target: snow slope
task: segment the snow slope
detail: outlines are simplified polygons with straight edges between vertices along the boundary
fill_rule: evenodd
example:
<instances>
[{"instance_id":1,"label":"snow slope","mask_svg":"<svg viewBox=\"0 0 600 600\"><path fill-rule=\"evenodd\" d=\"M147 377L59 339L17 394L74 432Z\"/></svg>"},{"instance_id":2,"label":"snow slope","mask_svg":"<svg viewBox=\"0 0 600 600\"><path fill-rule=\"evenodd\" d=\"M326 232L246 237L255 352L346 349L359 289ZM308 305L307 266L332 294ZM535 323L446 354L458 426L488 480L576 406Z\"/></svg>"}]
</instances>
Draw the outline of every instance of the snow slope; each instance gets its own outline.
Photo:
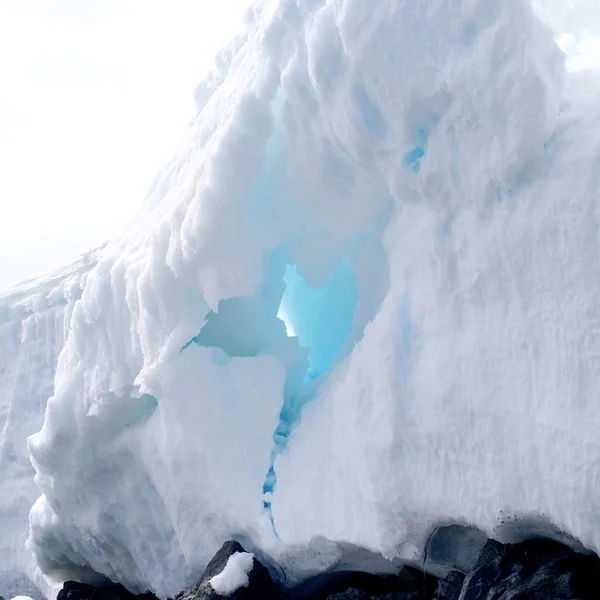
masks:
<instances>
[{"instance_id":1,"label":"snow slope","mask_svg":"<svg viewBox=\"0 0 600 600\"><path fill-rule=\"evenodd\" d=\"M26 438L42 426L47 399L53 393L53 383L57 360L67 334L69 318L74 302L79 298L86 273L93 266L95 254L91 253L67 269L54 273L49 277L26 282L0 294L0 479L2 486L0 497L0 521L2 528L0 578L0 593L8 598L19 592L38 598L48 593L48 587L41 574L36 568L33 555L25 548L28 532L28 519L30 507L40 493L33 481L34 473L27 449Z\"/></svg>"},{"instance_id":2,"label":"snow slope","mask_svg":"<svg viewBox=\"0 0 600 600\"><path fill-rule=\"evenodd\" d=\"M540 514L599 551L600 404L596 401L600 339L599 75L588 69L597 31L590 2L573 3L569 13L554 1L510 0L263 0L247 13L245 32L220 54L216 73L197 90L199 112L176 156L158 176L139 219L126 236L104 248L82 286L78 269L58 285L51 298L66 298L66 307L48 307L48 289L2 298L2 370L21 370L23 384L2 376L0 398L9 414L2 468L23 499L4 498L21 549L23 513L35 495L24 453L24 437L39 428L45 399L50 394L41 430L28 439L40 496L31 509L29 547L49 578L111 579L167 597L189 585L225 539L241 535L250 549L286 556L317 537L352 542L392 557L418 558L431 527L441 521L466 521L497 535L500 518ZM20 549L9 572L33 573L28 555ZM20 307L23 301L40 305L27 316ZM567 50L569 73L555 39ZM303 567L290 559L291 577Z\"/></svg>"}]
</instances>

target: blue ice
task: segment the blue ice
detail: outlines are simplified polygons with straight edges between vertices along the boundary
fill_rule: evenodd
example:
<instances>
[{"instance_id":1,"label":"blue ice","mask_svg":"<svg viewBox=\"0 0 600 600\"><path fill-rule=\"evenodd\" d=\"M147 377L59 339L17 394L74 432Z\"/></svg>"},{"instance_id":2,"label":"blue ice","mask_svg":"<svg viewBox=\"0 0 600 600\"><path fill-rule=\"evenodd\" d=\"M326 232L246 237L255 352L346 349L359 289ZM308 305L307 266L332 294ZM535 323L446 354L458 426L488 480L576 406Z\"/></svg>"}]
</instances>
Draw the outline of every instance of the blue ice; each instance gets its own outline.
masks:
<instances>
[{"instance_id":1,"label":"blue ice","mask_svg":"<svg viewBox=\"0 0 600 600\"><path fill-rule=\"evenodd\" d=\"M380 111L369 98L363 89L358 89L355 93L357 102L364 122L368 129L373 132L382 132L385 128L385 121Z\"/></svg>"},{"instance_id":2,"label":"blue ice","mask_svg":"<svg viewBox=\"0 0 600 600\"><path fill-rule=\"evenodd\" d=\"M325 285L319 288L311 288L301 276L294 265L288 265L285 272L284 279L286 285L279 311L279 317L285 322L288 335L298 337L300 345L307 348L308 367L303 381L298 385L286 385L279 423L274 434L274 447L271 457L271 464L264 483L263 490L265 494L275 491L277 477L274 466L276 456L286 448L291 433L300 420L300 414L304 405L313 398L317 383L313 381L328 371L335 362L345 342L353 330L353 314L358 302L358 290L353 264L349 259L343 258L335 264ZM270 509L270 504L266 501L265 506L275 530Z\"/></svg>"},{"instance_id":3,"label":"blue ice","mask_svg":"<svg viewBox=\"0 0 600 600\"><path fill-rule=\"evenodd\" d=\"M421 166L421 160L425 155L425 149L427 142L427 134L425 130L420 128L416 130L415 137L416 147L404 155L404 165L415 174L419 173Z\"/></svg>"},{"instance_id":4,"label":"blue ice","mask_svg":"<svg viewBox=\"0 0 600 600\"><path fill-rule=\"evenodd\" d=\"M281 303L279 314L286 324L288 335L297 336L302 346L308 348L308 357L309 367L306 378L312 380L327 371L331 366L337 352L352 330L353 313L358 301L357 286L352 263L348 258L342 258L333 267L328 282L322 287L312 290L298 273L295 266L288 265L284 277L286 287Z\"/></svg>"},{"instance_id":5,"label":"blue ice","mask_svg":"<svg viewBox=\"0 0 600 600\"><path fill-rule=\"evenodd\" d=\"M283 400L277 427L273 434L273 450L263 486L264 493L274 492L277 479L274 467L276 456L287 447L290 434L298 423L303 406L313 398L319 377L327 372L338 358L344 344L353 330L353 314L358 302L358 292L353 263L347 258L340 259L332 268L327 282L319 288L311 288L294 265L287 264L284 249L280 248L271 254L268 260L264 284L256 296L227 298L219 303L218 310L207 315L205 324L197 335L183 347L182 352L192 343L213 349L212 363L225 367L232 356L249 357L270 353L286 363L287 371L283 392ZM290 359L278 354L281 341L292 337L298 339L299 344L295 358ZM265 501L265 509L271 518L269 503Z\"/></svg>"}]
</instances>

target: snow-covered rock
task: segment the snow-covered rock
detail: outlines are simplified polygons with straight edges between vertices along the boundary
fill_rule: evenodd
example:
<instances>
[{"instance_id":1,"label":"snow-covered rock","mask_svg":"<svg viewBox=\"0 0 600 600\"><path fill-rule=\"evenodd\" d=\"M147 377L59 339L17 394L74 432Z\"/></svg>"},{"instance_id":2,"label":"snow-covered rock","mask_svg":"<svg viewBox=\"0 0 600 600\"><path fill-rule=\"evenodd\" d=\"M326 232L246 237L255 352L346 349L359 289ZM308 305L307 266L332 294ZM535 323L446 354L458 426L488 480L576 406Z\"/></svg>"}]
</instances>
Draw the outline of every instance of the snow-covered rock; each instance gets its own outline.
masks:
<instances>
[{"instance_id":1,"label":"snow-covered rock","mask_svg":"<svg viewBox=\"0 0 600 600\"><path fill-rule=\"evenodd\" d=\"M218 600L225 598L232 600L251 600L258 598L277 600L282 600L284 596L282 589L273 582L267 568L250 553L246 552L238 542L229 541L224 544L211 560L203 573L195 584L176 595L175 600Z\"/></svg>"},{"instance_id":2,"label":"snow-covered rock","mask_svg":"<svg viewBox=\"0 0 600 600\"><path fill-rule=\"evenodd\" d=\"M241 588L247 588L250 581L249 574L252 570L254 561L254 555L246 552L238 552L231 555L222 571L209 580L210 585L215 592L222 596L229 596L234 592Z\"/></svg>"}]
</instances>

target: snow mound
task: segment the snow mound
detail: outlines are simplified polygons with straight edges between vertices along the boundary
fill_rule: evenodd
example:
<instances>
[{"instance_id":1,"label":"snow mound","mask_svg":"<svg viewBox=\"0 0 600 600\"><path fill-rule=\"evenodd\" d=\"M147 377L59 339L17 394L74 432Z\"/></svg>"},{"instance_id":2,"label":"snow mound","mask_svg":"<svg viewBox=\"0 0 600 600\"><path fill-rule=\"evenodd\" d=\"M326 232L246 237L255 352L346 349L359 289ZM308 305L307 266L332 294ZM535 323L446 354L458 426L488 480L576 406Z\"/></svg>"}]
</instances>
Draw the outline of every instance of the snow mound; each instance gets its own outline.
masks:
<instances>
[{"instance_id":1,"label":"snow mound","mask_svg":"<svg viewBox=\"0 0 600 600\"><path fill-rule=\"evenodd\" d=\"M230 556L224 569L217 575L211 578L209 582L214 591L222 596L229 596L238 589L249 585L249 574L253 567L254 556L252 553L240 552L236 552Z\"/></svg>"},{"instance_id":2,"label":"snow mound","mask_svg":"<svg viewBox=\"0 0 600 600\"><path fill-rule=\"evenodd\" d=\"M179 152L157 180L140 217L128 235L106 247L86 280L81 298L69 309L69 327L41 430L28 439L40 497L31 509L29 545L44 573L53 579L112 580L168 598L195 580L223 540L243 536L264 552L284 555L319 538L352 543L394 558L419 558L431 527L440 522L465 521L492 535L502 515L541 514L597 551L600 405L595 401L600 341L600 188L596 166L600 144L599 80L591 73L566 74L563 53L526 0L379 0L263 0L247 13L246 29L219 58L219 68L199 96L199 112Z\"/></svg>"}]
</instances>

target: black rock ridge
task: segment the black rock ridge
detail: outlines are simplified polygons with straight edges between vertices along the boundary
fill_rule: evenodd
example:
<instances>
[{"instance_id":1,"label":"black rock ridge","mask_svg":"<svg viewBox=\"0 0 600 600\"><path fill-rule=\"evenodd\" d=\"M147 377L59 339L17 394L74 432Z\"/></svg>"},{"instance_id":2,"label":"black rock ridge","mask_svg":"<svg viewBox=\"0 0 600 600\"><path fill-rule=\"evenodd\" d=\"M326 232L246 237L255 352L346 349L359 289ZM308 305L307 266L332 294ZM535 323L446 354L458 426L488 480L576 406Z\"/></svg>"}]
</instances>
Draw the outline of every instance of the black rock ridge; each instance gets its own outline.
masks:
<instances>
[{"instance_id":1,"label":"black rock ridge","mask_svg":"<svg viewBox=\"0 0 600 600\"><path fill-rule=\"evenodd\" d=\"M226 565L230 556L237 553L245 552L244 548L236 541L227 541L220 549L210 562L197 583L176 595L174 600L217 600L224 597L214 591L210 584L211 578L222 572ZM254 557L252 569L248 575L249 582L247 587L241 587L228 596L228 600L248 600L252 598L279 598L279 588L272 580L267 568Z\"/></svg>"},{"instance_id":2,"label":"black rock ridge","mask_svg":"<svg viewBox=\"0 0 600 600\"><path fill-rule=\"evenodd\" d=\"M99 586L90 585L73 581L69 581L64 583L62 588L57 595L57 600L158 600L154 594L149 593L138 595L133 594L120 584L116 584Z\"/></svg>"},{"instance_id":3,"label":"black rock ridge","mask_svg":"<svg viewBox=\"0 0 600 600\"><path fill-rule=\"evenodd\" d=\"M514 544L503 544L486 538L471 528L450 527L437 530L430 539L423 570L409 565L400 566L395 574L379 575L349 570L327 572L308 579L293 587L286 587L272 580L268 569L255 557L248 577L248 585L237 589L228 596L221 596L210 586L210 580L224 569L230 556L246 550L237 542L227 541L211 561L197 583L178 594L174 600L302 600L600 600L600 560L597 555L580 553L557 541L545 538L532 539ZM58 596L59 600L156 600L152 594L135 596L119 585L98 587L67 581Z\"/></svg>"}]
</instances>

